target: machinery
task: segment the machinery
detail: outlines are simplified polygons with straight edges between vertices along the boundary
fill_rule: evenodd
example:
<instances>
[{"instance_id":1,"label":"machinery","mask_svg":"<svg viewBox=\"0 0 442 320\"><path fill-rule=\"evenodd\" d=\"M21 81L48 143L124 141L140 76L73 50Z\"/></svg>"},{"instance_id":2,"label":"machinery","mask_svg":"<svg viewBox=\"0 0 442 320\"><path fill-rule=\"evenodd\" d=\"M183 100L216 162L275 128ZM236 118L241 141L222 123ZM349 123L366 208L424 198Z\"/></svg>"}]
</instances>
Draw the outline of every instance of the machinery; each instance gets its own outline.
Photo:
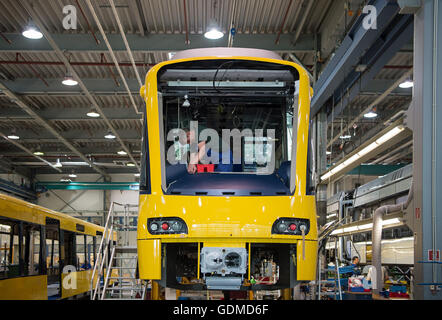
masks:
<instances>
[{"instance_id":1,"label":"machinery","mask_svg":"<svg viewBox=\"0 0 442 320\"><path fill-rule=\"evenodd\" d=\"M296 282L315 280L317 248L317 228L310 138L309 131L309 116L312 91L306 71L297 64L283 60L276 53L255 49L223 48L189 50L177 53L171 60L160 63L150 69L140 93L146 103L142 155L137 245L140 278L154 280L164 287L187 290L274 290L294 287ZM236 141L235 132L240 134ZM191 163L196 156L198 161Z\"/></svg>"}]
</instances>

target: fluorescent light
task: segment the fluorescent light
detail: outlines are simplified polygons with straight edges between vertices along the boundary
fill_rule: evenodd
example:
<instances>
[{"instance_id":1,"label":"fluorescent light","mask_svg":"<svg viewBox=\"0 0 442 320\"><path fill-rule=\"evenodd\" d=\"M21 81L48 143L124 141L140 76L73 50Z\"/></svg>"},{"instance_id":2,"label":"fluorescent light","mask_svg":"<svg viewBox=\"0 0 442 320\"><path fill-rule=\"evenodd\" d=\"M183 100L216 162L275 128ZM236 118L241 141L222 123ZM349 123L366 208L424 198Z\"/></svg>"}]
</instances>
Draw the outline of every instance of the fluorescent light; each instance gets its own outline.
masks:
<instances>
[{"instance_id":1,"label":"fluorescent light","mask_svg":"<svg viewBox=\"0 0 442 320\"><path fill-rule=\"evenodd\" d=\"M7 136L8 138L12 140L17 140L21 138L17 135L15 134L11 134Z\"/></svg>"},{"instance_id":2,"label":"fluorescent light","mask_svg":"<svg viewBox=\"0 0 442 320\"><path fill-rule=\"evenodd\" d=\"M402 222L398 219L400 218L391 218L393 219L384 220L382 221L382 225L387 225L396 224Z\"/></svg>"},{"instance_id":3,"label":"fluorescent light","mask_svg":"<svg viewBox=\"0 0 442 320\"><path fill-rule=\"evenodd\" d=\"M376 143L380 145L384 143L392 138L397 135L405 129L403 128L405 127L399 126L397 127L396 127L391 130L378 139L377 138Z\"/></svg>"},{"instance_id":4,"label":"fluorescent light","mask_svg":"<svg viewBox=\"0 0 442 320\"><path fill-rule=\"evenodd\" d=\"M330 151L326 151L326 155L331 155L333 153Z\"/></svg>"},{"instance_id":5,"label":"fluorescent light","mask_svg":"<svg viewBox=\"0 0 442 320\"><path fill-rule=\"evenodd\" d=\"M110 133L107 133L104 137L107 139L115 139L116 137L112 132L108 132Z\"/></svg>"},{"instance_id":6,"label":"fluorescent light","mask_svg":"<svg viewBox=\"0 0 442 320\"><path fill-rule=\"evenodd\" d=\"M121 150L117 152L119 155L127 155L127 152L123 151L125 150Z\"/></svg>"},{"instance_id":7,"label":"fluorescent light","mask_svg":"<svg viewBox=\"0 0 442 320\"><path fill-rule=\"evenodd\" d=\"M365 118L371 118L369 119L374 118L375 118L379 115L378 114L372 111L369 112L365 114L364 115Z\"/></svg>"},{"instance_id":8,"label":"fluorescent light","mask_svg":"<svg viewBox=\"0 0 442 320\"><path fill-rule=\"evenodd\" d=\"M348 227L344 228L344 232L350 232L357 231L358 229L358 227L356 226L350 226L352 227Z\"/></svg>"},{"instance_id":9,"label":"fluorescent light","mask_svg":"<svg viewBox=\"0 0 442 320\"><path fill-rule=\"evenodd\" d=\"M62 177L60 180L60 182L72 182L72 180L67 177Z\"/></svg>"},{"instance_id":10,"label":"fluorescent light","mask_svg":"<svg viewBox=\"0 0 442 320\"><path fill-rule=\"evenodd\" d=\"M361 157L367 154L372 151L379 146L376 142L373 142L362 150L357 153L361 156Z\"/></svg>"},{"instance_id":11,"label":"fluorescent light","mask_svg":"<svg viewBox=\"0 0 442 320\"><path fill-rule=\"evenodd\" d=\"M351 135L344 135L340 136L340 139L345 139L343 140L350 139L351 139Z\"/></svg>"},{"instance_id":12,"label":"fluorescent light","mask_svg":"<svg viewBox=\"0 0 442 320\"><path fill-rule=\"evenodd\" d=\"M136 177L140 177L140 173L135 173L134 176Z\"/></svg>"},{"instance_id":13,"label":"fluorescent light","mask_svg":"<svg viewBox=\"0 0 442 320\"><path fill-rule=\"evenodd\" d=\"M400 88L409 89L407 88L412 88L414 86L414 82L409 80L408 80L404 82L399 85Z\"/></svg>"},{"instance_id":14,"label":"fluorescent light","mask_svg":"<svg viewBox=\"0 0 442 320\"><path fill-rule=\"evenodd\" d=\"M212 28L204 34L204 37L211 40L214 40L222 38L224 35L224 33L215 28Z\"/></svg>"},{"instance_id":15,"label":"fluorescent light","mask_svg":"<svg viewBox=\"0 0 442 320\"><path fill-rule=\"evenodd\" d=\"M69 177L74 178L78 177L77 176L75 173L71 173L70 175L69 173Z\"/></svg>"},{"instance_id":16,"label":"fluorescent light","mask_svg":"<svg viewBox=\"0 0 442 320\"><path fill-rule=\"evenodd\" d=\"M384 143L390 140L397 135L402 132L405 128L401 125L399 125L386 133L375 141L369 145L340 164L336 167L329 170L328 172L321 176L321 180L324 181L351 164L375 149Z\"/></svg>"},{"instance_id":17,"label":"fluorescent light","mask_svg":"<svg viewBox=\"0 0 442 320\"><path fill-rule=\"evenodd\" d=\"M40 151L37 151L33 152L33 154L39 156L43 156L44 154L44 152Z\"/></svg>"},{"instance_id":18,"label":"fluorescent light","mask_svg":"<svg viewBox=\"0 0 442 320\"><path fill-rule=\"evenodd\" d=\"M338 229L334 230L331 234L332 235L343 233L345 231L342 229Z\"/></svg>"},{"instance_id":19,"label":"fluorescent light","mask_svg":"<svg viewBox=\"0 0 442 320\"><path fill-rule=\"evenodd\" d=\"M30 24L26 28L22 33L23 36L29 39L40 39L44 36L43 35L37 28Z\"/></svg>"},{"instance_id":20,"label":"fluorescent light","mask_svg":"<svg viewBox=\"0 0 442 320\"><path fill-rule=\"evenodd\" d=\"M133 163L127 163L126 166L131 167L135 167L135 164Z\"/></svg>"},{"instance_id":21,"label":"fluorescent light","mask_svg":"<svg viewBox=\"0 0 442 320\"><path fill-rule=\"evenodd\" d=\"M88 112L87 115L88 116L94 118L100 117L100 114L93 110L92 110Z\"/></svg>"},{"instance_id":22,"label":"fluorescent light","mask_svg":"<svg viewBox=\"0 0 442 320\"><path fill-rule=\"evenodd\" d=\"M371 229L373 226L373 224L371 223L367 224L358 226L358 230L364 230Z\"/></svg>"},{"instance_id":23,"label":"fluorescent light","mask_svg":"<svg viewBox=\"0 0 442 320\"><path fill-rule=\"evenodd\" d=\"M78 84L78 80L77 82L71 75L66 75L63 81L62 80L62 84L69 86L74 86Z\"/></svg>"}]
</instances>

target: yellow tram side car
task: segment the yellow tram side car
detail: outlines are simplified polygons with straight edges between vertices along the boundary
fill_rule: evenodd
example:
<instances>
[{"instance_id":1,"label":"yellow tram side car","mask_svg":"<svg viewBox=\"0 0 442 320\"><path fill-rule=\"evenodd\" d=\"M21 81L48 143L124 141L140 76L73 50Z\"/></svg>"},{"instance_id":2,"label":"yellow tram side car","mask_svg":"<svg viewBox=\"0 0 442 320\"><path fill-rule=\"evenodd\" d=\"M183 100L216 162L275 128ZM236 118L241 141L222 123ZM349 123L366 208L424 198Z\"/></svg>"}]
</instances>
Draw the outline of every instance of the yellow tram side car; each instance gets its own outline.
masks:
<instances>
[{"instance_id":1,"label":"yellow tram side car","mask_svg":"<svg viewBox=\"0 0 442 320\"><path fill-rule=\"evenodd\" d=\"M225 48L187 50L176 54L173 59L157 64L149 70L140 93L146 103L142 151L138 229L137 240L140 278L156 280L161 286L185 290L268 290L290 288L300 281L309 281L315 279L317 253L317 227L309 124L310 102L312 93L307 72L299 65L282 59L273 52L254 49ZM236 150L216 148L215 135L237 129L242 133ZM204 155L195 166L199 172L192 172L189 161L196 153L191 147L189 132L193 132L199 147L205 145ZM228 132L219 139L230 144ZM248 128L252 131L252 136L246 132ZM263 159L257 158L260 151Z\"/></svg>"},{"instance_id":2,"label":"yellow tram side car","mask_svg":"<svg viewBox=\"0 0 442 320\"><path fill-rule=\"evenodd\" d=\"M89 293L91 280L95 258L104 228L94 224L0 193L0 238L1 242L0 261L0 300L32 300L62 299ZM116 241L116 232L112 238Z\"/></svg>"}]
</instances>

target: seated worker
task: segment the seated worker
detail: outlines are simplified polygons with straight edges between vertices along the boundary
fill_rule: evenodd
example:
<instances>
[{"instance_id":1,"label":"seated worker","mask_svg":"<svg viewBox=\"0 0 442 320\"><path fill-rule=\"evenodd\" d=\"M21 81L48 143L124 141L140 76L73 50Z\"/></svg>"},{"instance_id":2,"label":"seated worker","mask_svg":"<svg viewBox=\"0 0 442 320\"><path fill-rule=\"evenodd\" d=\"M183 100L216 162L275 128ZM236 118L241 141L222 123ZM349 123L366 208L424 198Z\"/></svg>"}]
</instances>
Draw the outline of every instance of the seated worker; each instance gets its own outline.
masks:
<instances>
[{"instance_id":1,"label":"seated worker","mask_svg":"<svg viewBox=\"0 0 442 320\"><path fill-rule=\"evenodd\" d=\"M366 282L373 282L376 279L373 279L373 272L374 266L371 266L368 271L368 273L365 278ZM390 279L387 269L383 266L382 267L382 279L383 279L382 283L384 283L388 280ZM372 283L371 283L371 287L372 285Z\"/></svg>"},{"instance_id":2,"label":"seated worker","mask_svg":"<svg viewBox=\"0 0 442 320\"><path fill-rule=\"evenodd\" d=\"M224 147L220 150L229 150L226 152L222 152L212 151L212 149L206 150L206 145L207 141L202 141L198 143L198 153L191 153L189 150L187 153L187 161L188 165L187 170L189 174L195 174L197 171L197 164L200 163L202 158L207 154L208 157L216 157L216 153L218 156L218 162L215 166L215 172L233 172L233 154L229 147L224 145L224 140L222 143ZM187 138L187 143L189 146L195 137L195 133L187 128L185 129ZM226 159L230 159L227 162ZM226 162L228 163L223 163L223 161Z\"/></svg>"},{"instance_id":3,"label":"seated worker","mask_svg":"<svg viewBox=\"0 0 442 320\"><path fill-rule=\"evenodd\" d=\"M352 265L354 272L353 270L353 275L355 275L357 276L361 274L361 270L359 266L359 258L358 256L354 256L352 259L352 262L351 267Z\"/></svg>"}]
</instances>

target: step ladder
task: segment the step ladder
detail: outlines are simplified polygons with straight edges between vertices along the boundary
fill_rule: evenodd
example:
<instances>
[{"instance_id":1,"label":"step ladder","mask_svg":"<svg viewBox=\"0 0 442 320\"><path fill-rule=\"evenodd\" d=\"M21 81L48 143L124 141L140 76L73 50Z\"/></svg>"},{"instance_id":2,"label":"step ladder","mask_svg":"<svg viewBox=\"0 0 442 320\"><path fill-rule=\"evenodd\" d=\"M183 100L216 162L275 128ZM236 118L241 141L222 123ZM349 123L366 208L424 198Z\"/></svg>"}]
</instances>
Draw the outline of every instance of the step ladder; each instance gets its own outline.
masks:
<instances>
[{"instance_id":1,"label":"step ladder","mask_svg":"<svg viewBox=\"0 0 442 320\"><path fill-rule=\"evenodd\" d=\"M317 264L318 268L316 285L317 293L317 299L320 300L324 296L333 296L335 300L342 300L342 292L340 271L338 255L338 248L337 244L339 237L332 235L332 232L340 226L346 223L348 217L343 218L343 219L330 222L323 226L320 231L318 237L318 262ZM334 238L335 242L335 269L325 268L325 270L322 266L321 253L322 248L327 242L330 238ZM329 287L332 291L323 292L321 288L326 287L331 284L334 285ZM333 273L333 279L329 280L326 273Z\"/></svg>"},{"instance_id":2,"label":"step ladder","mask_svg":"<svg viewBox=\"0 0 442 320\"><path fill-rule=\"evenodd\" d=\"M322 268L321 258L319 256L318 269L318 283L317 281L318 289L318 301L324 296L332 296L336 300L343 300L341 282L340 270L338 257L337 246L337 242L338 238L335 237L335 269L327 268ZM331 291L327 291L323 292L322 289L323 287L332 289ZM333 279L329 280L328 273L333 273Z\"/></svg>"},{"instance_id":3,"label":"step ladder","mask_svg":"<svg viewBox=\"0 0 442 320\"><path fill-rule=\"evenodd\" d=\"M99 248L92 275L90 296L91 300L144 300L146 294L147 282L139 279L137 269L137 250L136 246L129 246L129 231L137 228L129 225L129 211L130 205L113 202L110 207ZM120 217L115 214L115 206L124 207L123 224ZM118 231L121 237L120 244L117 244L116 232Z\"/></svg>"}]
</instances>

